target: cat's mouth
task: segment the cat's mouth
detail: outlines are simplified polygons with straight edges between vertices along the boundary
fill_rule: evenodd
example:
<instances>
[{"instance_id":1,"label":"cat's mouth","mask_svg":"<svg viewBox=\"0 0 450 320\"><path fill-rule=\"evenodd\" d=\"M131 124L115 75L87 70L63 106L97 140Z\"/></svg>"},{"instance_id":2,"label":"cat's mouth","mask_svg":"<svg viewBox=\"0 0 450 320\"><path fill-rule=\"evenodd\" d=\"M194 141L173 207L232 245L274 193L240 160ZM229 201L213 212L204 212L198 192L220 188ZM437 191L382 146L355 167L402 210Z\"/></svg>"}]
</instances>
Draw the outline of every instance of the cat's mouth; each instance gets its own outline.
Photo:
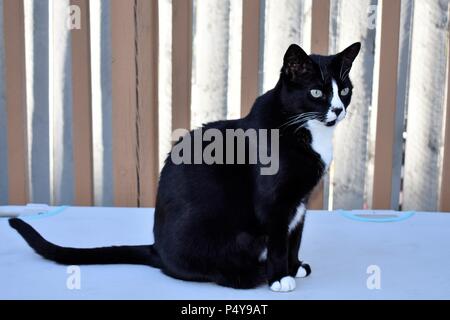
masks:
<instances>
[{"instance_id":1,"label":"cat's mouth","mask_svg":"<svg viewBox=\"0 0 450 320\"><path fill-rule=\"evenodd\" d=\"M326 122L325 124L327 127L331 127L335 125L337 121L335 120L331 120L333 121Z\"/></svg>"}]
</instances>

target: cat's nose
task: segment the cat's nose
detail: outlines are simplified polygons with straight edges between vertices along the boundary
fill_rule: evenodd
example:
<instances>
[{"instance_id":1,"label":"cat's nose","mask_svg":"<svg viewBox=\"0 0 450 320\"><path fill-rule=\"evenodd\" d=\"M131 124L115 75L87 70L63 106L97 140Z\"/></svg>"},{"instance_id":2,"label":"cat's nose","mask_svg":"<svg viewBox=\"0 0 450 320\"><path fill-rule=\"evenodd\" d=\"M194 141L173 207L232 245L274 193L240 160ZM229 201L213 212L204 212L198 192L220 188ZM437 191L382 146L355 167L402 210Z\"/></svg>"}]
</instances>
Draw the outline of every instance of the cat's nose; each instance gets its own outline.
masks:
<instances>
[{"instance_id":1,"label":"cat's nose","mask_svg":"<svg viewBox=\"0 0 450 320\"><path fill-rule=\"evenodd\" d=\"M341 108L337 108L333 109L333 111L336 115L337 117L342 113L343 109Z\"/></svg>"}]
</instances>

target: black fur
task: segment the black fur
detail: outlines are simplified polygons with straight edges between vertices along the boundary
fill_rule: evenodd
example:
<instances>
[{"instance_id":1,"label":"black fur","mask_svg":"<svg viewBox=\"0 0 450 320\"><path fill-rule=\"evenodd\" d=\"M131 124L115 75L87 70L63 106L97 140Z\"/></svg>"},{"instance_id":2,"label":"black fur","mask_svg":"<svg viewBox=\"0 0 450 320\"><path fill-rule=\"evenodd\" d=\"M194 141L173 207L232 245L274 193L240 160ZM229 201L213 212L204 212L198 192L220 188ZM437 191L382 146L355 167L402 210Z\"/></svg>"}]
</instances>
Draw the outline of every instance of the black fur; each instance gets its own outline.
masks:
<instances>
[{"instance_id":1,"label":"black fur","mask_svg":"<svg viewBox=\"0 0 450 320\"><path fill-rule=\"evenodd\" d=\"M18 231L24 238L29 245L39 254L45 258L62 264L71 265L80 264L78 265L101 264L142 264L160 268L162 264L157 253L154 250L153 246L149 245L133 246L117 246L87 249L69 248L58 246L47 241L35 230L30 225L19 219L15 218L9 220L10 226Z\"/></svg>"},{"instance_id":2,"label":"black fur","mask_svg":"<svg viewBox=\"0 0 450 320\"><path fill-rule=\"evenodd\" d=\"M127 246L87 249L63 248L50 243L43 238L31 227L21 220L15 219L10 220L11 226L17 230L34 250L45 258L64 264L132 263L149 265L160 268L165 273L178 279L215 282L221 285L237 288L252 288L264 283L270 284L288 275L294 276L301 265L310 274L311 268L299 261L298 256L304 220L289 234L288 226L300 203L307 203L309 195L324 173L324 164L320 157L311 147L311 132L304 127L286 125L292 116L314 111L322 114L317 118L322 121L329 108L332 94L331 78L335 79L340 89L346 87L350 88L350 93L342 98L345 108L350 104L352 86L348 75L353 61L359 52L360 44L356 43L335 56L307 55L299 46L291 45L286 53L277 86L257 99L249 115L242 119L216 122L205 125L203 129L215 128L223 132L227 129L273 129L282 128L279 144L279 172L275 175L260 175L261 164L212 165L202 164L187 164L175 165L169 156L161 173L156 204L154 229L155 243L150 246ZM318 99L311 96L310 89L321 89L325 95ZM268 261L260 262L259 257L264 248L268 249Z\"/></svg>"}]
</instances>

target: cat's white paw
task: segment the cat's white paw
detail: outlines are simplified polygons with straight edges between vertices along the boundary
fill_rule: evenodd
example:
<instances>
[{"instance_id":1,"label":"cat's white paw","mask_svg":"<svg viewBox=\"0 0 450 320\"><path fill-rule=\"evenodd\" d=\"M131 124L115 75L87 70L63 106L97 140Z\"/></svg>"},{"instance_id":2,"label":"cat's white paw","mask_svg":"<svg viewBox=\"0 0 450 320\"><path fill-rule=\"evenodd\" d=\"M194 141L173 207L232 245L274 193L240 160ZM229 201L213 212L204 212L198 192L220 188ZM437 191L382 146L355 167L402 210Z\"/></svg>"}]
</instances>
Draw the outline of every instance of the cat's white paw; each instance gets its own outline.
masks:
<instances>
[{"instance_id":1,"label":"cat's white paw","mask_svg":"<svg viewBox=\"0 0 450 320\"><path fill-rule=\"evenodd\" d=\"M308 274L307 270L302 266L300 266L297 271L296 277L299 278L303 278L307 276Z\"/></svg>"},{"instance_id":2,"label":"cat's white paw","mask_svg":"<svg viewBox=\"0 0 450 320\"><path fill-rule=\"evenodd\" d=\"M277 292L288 292L294 290L296 286L296 283L294 278L290 276L285 276L287 277L283 277L281 280L273 282L271 286L270 287L271 290Z\"/></svg>"}]
</instances>

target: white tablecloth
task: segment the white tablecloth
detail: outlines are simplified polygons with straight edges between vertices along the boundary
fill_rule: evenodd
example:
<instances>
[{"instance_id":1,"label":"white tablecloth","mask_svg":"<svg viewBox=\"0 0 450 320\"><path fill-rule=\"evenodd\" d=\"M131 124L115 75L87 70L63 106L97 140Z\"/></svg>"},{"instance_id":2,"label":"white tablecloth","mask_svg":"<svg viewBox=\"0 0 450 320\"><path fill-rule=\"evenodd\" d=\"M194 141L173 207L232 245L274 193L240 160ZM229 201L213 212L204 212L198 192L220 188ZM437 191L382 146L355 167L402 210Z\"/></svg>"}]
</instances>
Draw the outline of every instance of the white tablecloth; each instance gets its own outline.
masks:
<instances>
[{"instance_id":1,"label":"white tablecloth","mask_svg":"<svg viewBox=\"0 0 450 320\"><path fill-rule=\"evenodd\" d=\"M157 269L145 266L126 265L80 266L80 289L68 289L67 280L70 275L66 267L43 259L32 251L16 231L10 228L5 218L0 219L0 299L450 299L450 213L417 213L407 220L387 223L362 222L349 219L338 212L312 212L308 213L301 251L301 258L312 266L312 274L307 278L297 280L297 289L289 293L273 293L265 286L250 290L238 290L221 287L215 284L187 282L173 279L163 274ZM152 229L153 219L153 209L70 207L58 214L27 220L48 240L63 246L87 247L126 244L144 244L153 243ZM367 283L369 266L376 266L380 272L380 289L369 289Z\"/></svg>"}]
</instances>

